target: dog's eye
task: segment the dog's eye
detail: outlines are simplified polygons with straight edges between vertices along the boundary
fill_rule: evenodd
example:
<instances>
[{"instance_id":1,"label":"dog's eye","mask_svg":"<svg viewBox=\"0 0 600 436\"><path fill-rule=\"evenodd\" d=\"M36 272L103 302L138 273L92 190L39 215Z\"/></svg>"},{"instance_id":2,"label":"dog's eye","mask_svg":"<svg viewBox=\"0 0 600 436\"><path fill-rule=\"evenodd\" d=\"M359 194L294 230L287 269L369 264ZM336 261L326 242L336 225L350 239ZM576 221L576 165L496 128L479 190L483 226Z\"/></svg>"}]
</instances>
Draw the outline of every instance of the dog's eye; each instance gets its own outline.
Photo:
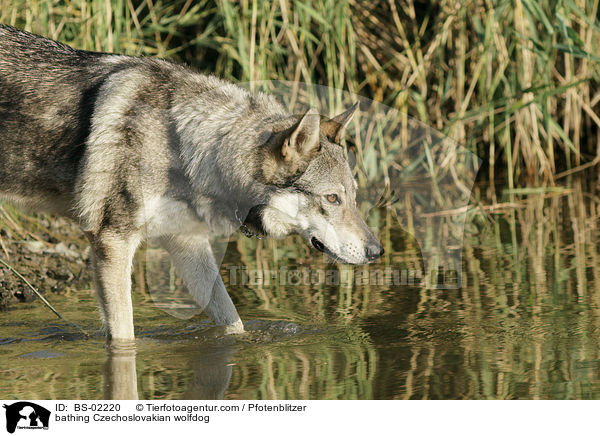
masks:
<instances>
[{"instance_id":1,"label":"dog's eye","mask_svg":"<svg viewBox=\"0 0 600 436\"><path fill-rule=\"evenodd\" d=\"M340 201L337 195L335 194L329 194L325 196L327 197L326 198L329 203L336 204L340 204Z\"/></svg>"}]
</instances>

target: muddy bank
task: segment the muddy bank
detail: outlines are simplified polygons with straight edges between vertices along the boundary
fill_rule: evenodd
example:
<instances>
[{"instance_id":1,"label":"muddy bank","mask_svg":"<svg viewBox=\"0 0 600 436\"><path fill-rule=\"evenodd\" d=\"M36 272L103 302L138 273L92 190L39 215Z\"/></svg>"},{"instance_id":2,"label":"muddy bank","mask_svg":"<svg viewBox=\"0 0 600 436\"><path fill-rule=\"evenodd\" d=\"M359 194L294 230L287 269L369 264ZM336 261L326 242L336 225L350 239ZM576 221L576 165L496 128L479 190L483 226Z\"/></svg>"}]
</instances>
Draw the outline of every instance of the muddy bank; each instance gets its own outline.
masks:
<instances>
[{"instance_id":1,"label":"muddy bank","mask_svg":"<svg viewBox=\"0 0 600 436\"><path fill-rule=\"evenodd\" d=\"M29 217L4 206L0 210L0 258L9 264L31 283L41 294L58 293L91 287L92 271L88 263L89 245L77 225L65 219L45 216ZM20 302L29 302L37 298L31 289L14 273L0 263L0 310Z\"/></svg>"}]
</instances>

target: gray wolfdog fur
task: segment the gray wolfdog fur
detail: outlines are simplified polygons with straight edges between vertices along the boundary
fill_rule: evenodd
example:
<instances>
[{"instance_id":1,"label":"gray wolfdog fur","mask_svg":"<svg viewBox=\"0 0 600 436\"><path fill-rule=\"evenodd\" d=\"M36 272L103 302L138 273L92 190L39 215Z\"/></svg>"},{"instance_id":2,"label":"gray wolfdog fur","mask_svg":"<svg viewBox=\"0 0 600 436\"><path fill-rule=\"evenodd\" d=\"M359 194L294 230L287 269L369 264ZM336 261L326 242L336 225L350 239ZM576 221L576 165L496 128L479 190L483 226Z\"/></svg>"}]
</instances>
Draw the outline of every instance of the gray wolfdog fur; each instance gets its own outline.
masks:
<instances>
[{"instance_id":1,"label":"gray wolfdog fur","mask_svg":"<svg viewBox=\"0 0 600 436\"><path fill-rule=\"evenodd\" d=\"M246 234L262 234L278 238L294 233L301 234L317 249L342 262L356 264L375 261L384 251L357 211L355 202L356 186L343 149L338 143L357 106L332 119L321 117L314 108L294 117L270 95L249 93L242 88L169 61L83 51L0 24L0 198L40 210L67 216L79 223L91 243L96 289L101 314L109 339L132 341L134 334L131 294L131 262L136 249L143 238L158 240L169 253L189 292L215 323L231 333L243 332L243 325L219 275L209 241L211 234L229 234L242 227Z\"/></svg>"}]
</instances>

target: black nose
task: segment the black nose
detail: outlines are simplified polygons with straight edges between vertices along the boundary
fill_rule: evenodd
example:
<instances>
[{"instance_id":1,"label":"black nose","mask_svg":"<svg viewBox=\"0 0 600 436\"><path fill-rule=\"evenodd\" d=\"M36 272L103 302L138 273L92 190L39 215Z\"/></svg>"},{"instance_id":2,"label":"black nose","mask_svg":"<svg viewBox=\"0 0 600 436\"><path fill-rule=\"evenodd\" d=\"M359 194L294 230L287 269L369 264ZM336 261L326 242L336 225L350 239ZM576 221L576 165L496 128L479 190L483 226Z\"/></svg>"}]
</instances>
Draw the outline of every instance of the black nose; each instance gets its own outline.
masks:
<instances>
[{"instance_id":1,"label":"black nose","mask_svg":"<svg viewBox=\"0 0 600 436\"><path fill-rule=\"evenodd\" d=\"M375 260L382 256L384 252L384 248L377 242L373 242L375 243L369 243L366 248L366 258L370 261Z\"/></svg>"}]
</instances>

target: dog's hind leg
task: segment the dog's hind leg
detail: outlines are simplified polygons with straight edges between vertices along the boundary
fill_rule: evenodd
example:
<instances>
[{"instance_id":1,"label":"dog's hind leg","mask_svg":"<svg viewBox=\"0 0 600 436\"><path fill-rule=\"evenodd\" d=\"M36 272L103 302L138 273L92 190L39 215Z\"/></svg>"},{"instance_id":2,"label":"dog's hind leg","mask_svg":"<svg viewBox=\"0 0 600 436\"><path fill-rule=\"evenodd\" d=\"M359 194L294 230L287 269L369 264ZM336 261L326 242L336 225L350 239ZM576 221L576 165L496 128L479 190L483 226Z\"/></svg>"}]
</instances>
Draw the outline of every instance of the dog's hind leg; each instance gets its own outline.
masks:
<instances>
[{"instance_id":1,"label":"dog's hind leg","mask_svg":"<svg viewBox=\"0 0 600 436\"><path fill-rule=\"evenodd\" d=\"M91 243L93 253L92 260L94 268L95 286L100 308L100 312L109 341L113 342L134 341L133 315L131 295L131 270L133 256L139 242L139 238L130 235L126 237L113 232L104 232L97 234L86 233Z\"/></svg>"},{"instance_id":2,"label":"dog's hind leg","mask_svg":"<svg viewBox=\"0 0 600 436\"><path fill-rule=\"evenodd\" d=\"M210 317L218 325L225 326L226 333L240 333L244 331L243 324L232 301L227 292L215 261L209 241L205 235L174 235L160 238L160 243L170 254L172 261L190 293L196 302Z\"/></svg>"}]
</instances>

